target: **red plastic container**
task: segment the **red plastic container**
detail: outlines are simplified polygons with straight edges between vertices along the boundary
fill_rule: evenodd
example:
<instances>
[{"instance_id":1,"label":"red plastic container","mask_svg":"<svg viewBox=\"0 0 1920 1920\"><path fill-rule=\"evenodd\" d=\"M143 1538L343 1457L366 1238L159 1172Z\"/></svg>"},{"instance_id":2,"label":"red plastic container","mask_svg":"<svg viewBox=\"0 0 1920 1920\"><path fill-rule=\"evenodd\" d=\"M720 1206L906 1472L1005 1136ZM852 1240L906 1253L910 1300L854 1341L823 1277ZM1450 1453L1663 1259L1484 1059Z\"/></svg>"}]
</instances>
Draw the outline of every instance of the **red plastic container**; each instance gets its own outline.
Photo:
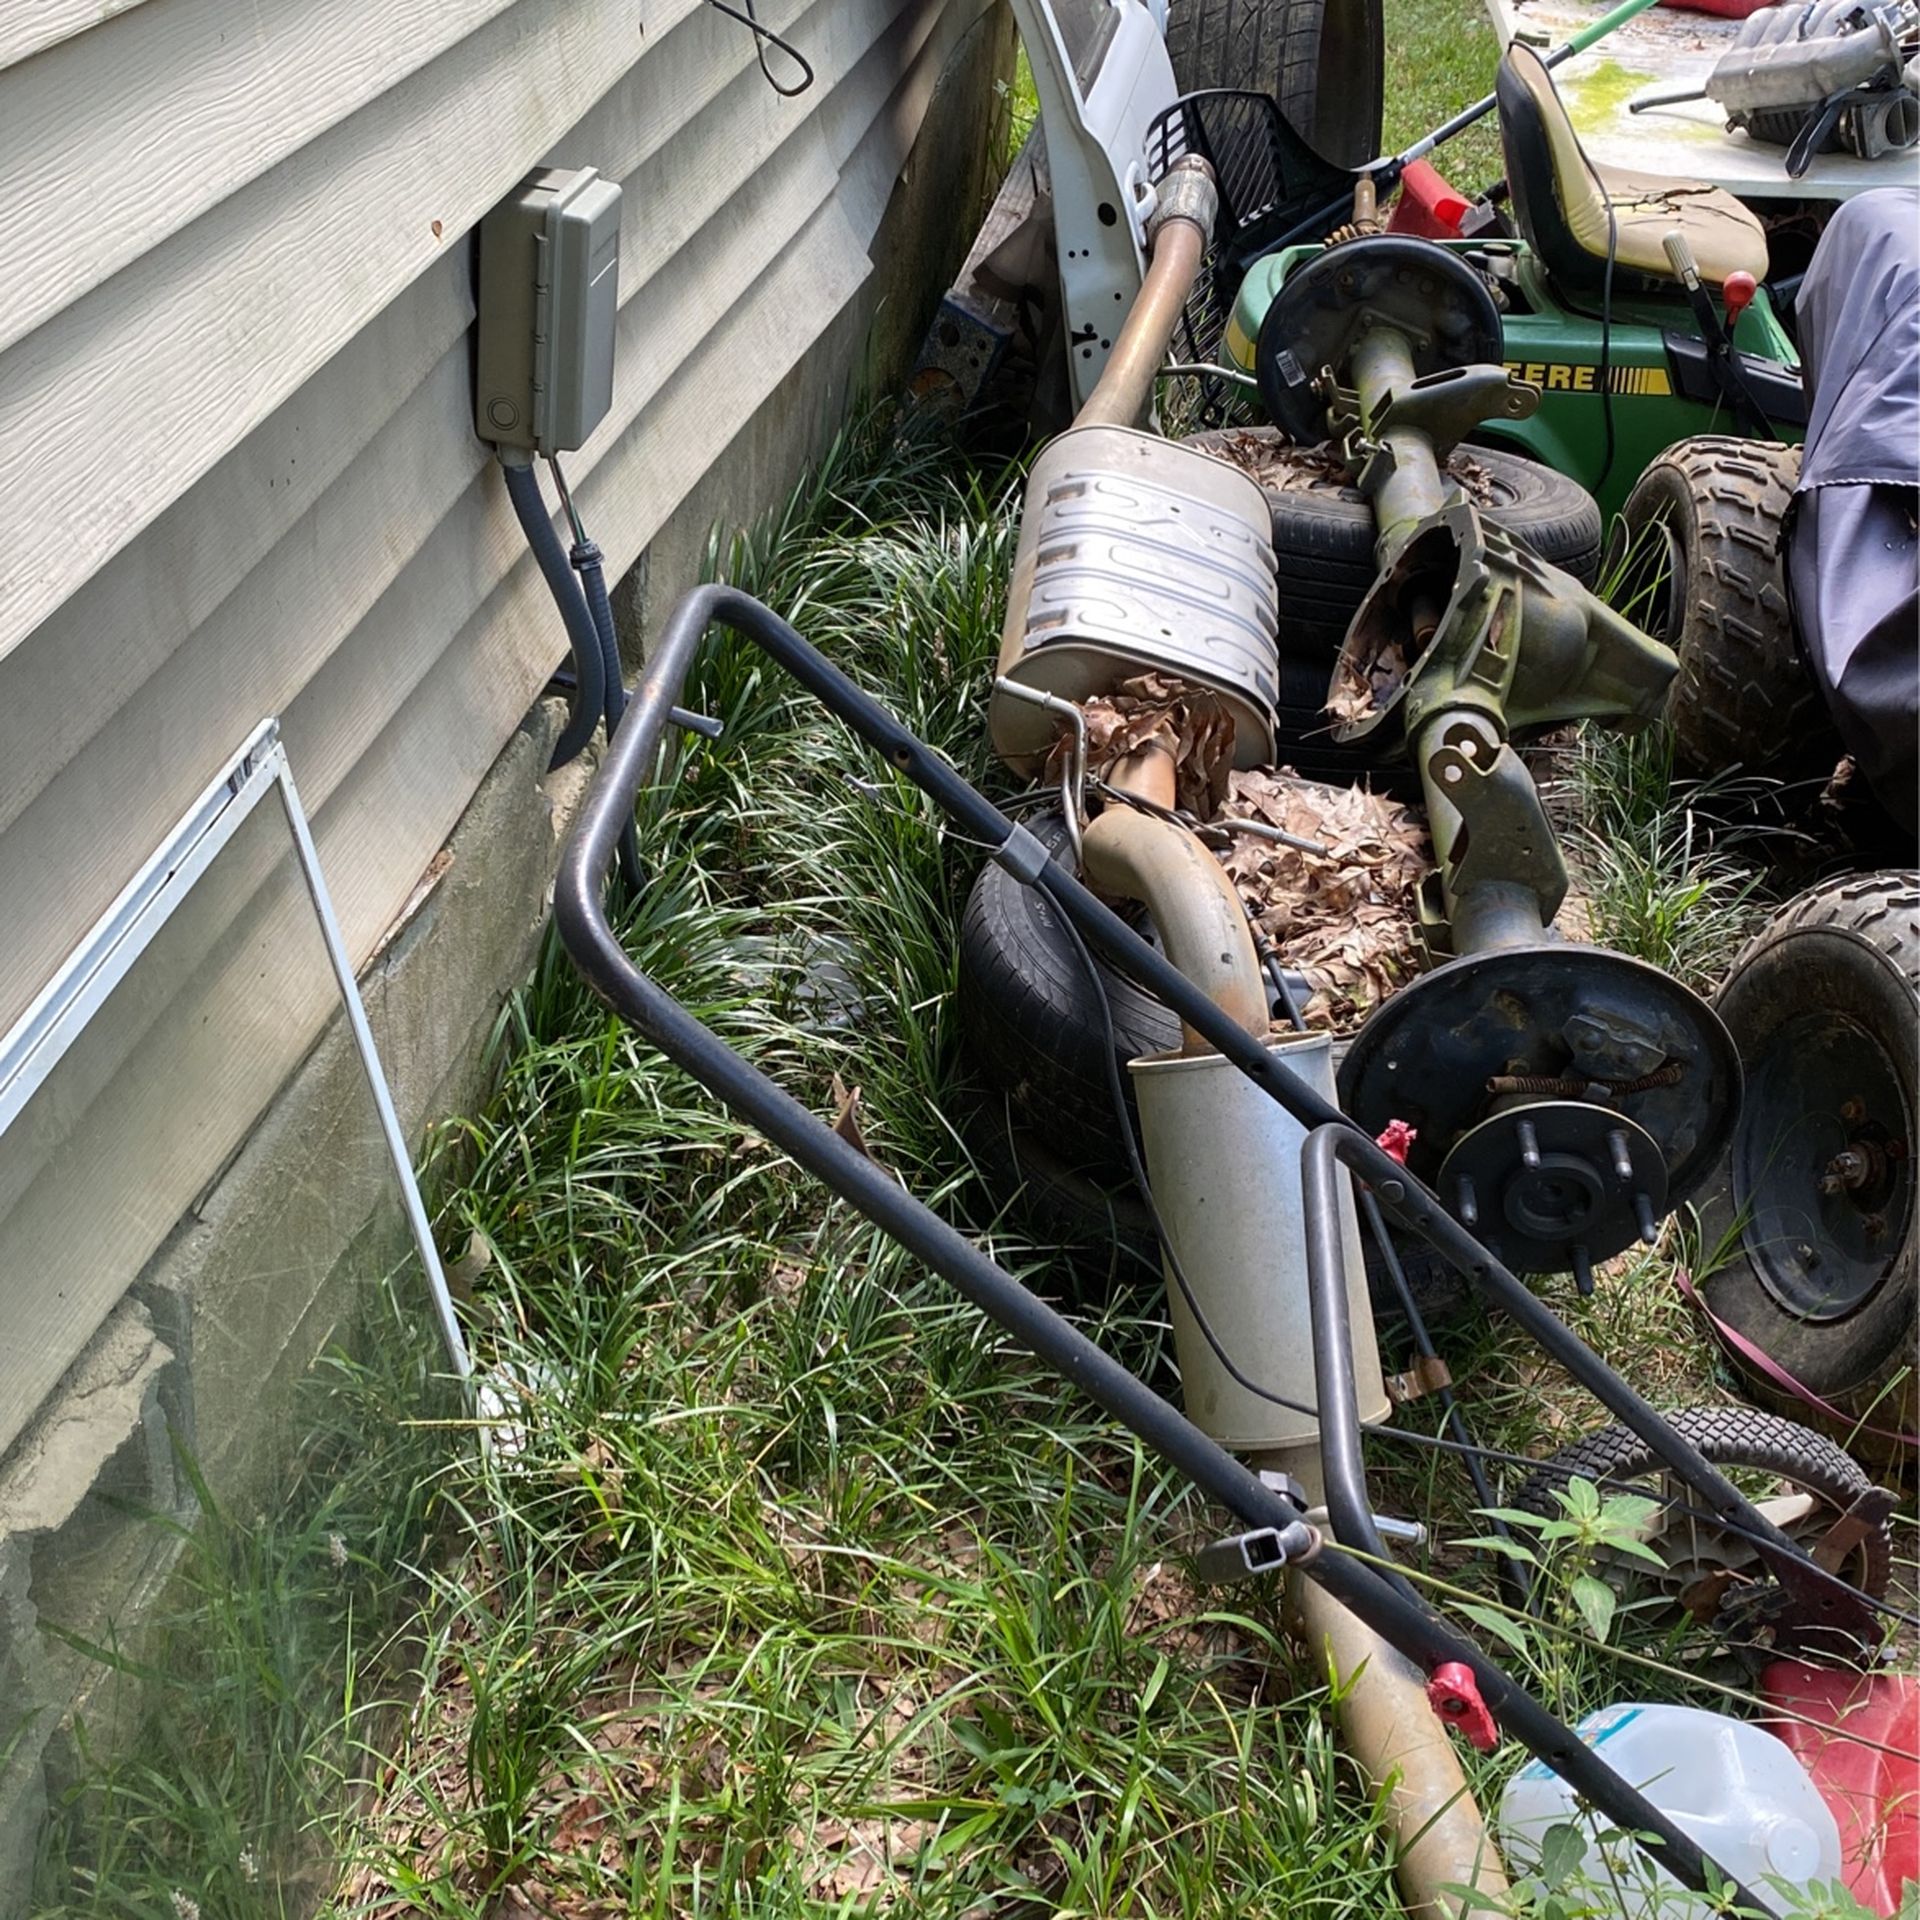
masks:
<instances>
[{"instance_id":1,"label":"red plastic container","mask_svg":"<svg viewBox=\"0 0 1920 1920\"><path fill-rule=\"evenodd\" d=\"M1433 239L1459 238L1462 224L1471 202L1449 184L1427 161L1410 162L1402 174L1399 194L1386 223L1389 232Z\"/></svg>"},{"instance_id":2,"label":"red plastic container","mask_svg":"<svg viewBox=\"0 0 1920 1920\"><path fill-rule=\"evenodd\" d=\"M1800 1717L1768 1721L1768 1729L1792 1749L1816 1784L1839 1825L1846 1884L1856 1899L1873 1913L1892 1919L1899 1911L1903 1884L1920 1879L1920 1681L1910 1674L1849 1672L1815 1668L1793 1660L1772 1661L1761 1677L1761 1692L1771 1705Z\"/></svg>"},{"instance_id":3,"label":"red plastic container","mask_svg":"<svg viewBox=\"0 0 1920 1920\"><path fill-rule=\"evenodd\" d=\"M1698 12L1719 17L1743 20L1772 2L1772 0L1660 0L1660 5L1677 10Z\"/></svg>"}]
</instances>

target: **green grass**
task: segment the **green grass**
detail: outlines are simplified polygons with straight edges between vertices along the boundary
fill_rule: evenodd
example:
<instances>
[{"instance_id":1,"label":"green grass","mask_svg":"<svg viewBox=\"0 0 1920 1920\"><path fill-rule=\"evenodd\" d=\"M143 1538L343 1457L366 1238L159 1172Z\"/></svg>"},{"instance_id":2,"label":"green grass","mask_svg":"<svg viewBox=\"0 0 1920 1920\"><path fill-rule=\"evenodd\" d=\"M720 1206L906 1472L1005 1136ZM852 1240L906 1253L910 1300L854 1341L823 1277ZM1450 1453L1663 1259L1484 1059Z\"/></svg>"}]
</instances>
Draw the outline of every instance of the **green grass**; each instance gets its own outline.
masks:
<instances>
[{"instance_id":1,"label":"green grass","mask_svg":"<svg viewBox=\"0 0 1920 1920\"><path fill-rule=\"evenodd\" d=\"M177 1469L192 1499L186 1513L139 1516L176 1556L165 1588L134 1639L90 1639L46 1618L42 1628L97 1670L70 1727L70 1759L45 1828L31 1911L42 1920L147 1916L175 1920L293 1920L324 1899L357 1804L375 1790L378 1760L418 1687L419 1571L440 1532L439 1472L455 1433L432 1418L456 1410L420 1335L418 1275L410 1258L384 1284L370 1279L354 1349L323 1354L275 1412L289 1452L236 1503L215 1494L188 1447L176 1441Z\"/></svg>"},{"instance_id":2,"label":"green grass","mask_svg":"<svg viewBox=\"0 0 1920 1920\"><path fill-rule=\"evenodd\" d=\"M488 1365L527 1385L511 1433L459 1490L469 1547L440 1585L429 1700L341 1911L484 1914L507 1885L566 1914L769 1915L856 1912L882 1890L928 1916L997 1913L1378 1914L1392 1864L1360 1779L1332 1742L1318 1678L1287 1673L1270 1598L1196 1596L1177 1558L1210 1519L1163 1468L1007 1346L943 1285L800 1177L590 1001L552 950L513 1016L514 1054L498 1101L463 1133L475 1170L445 1207L443 1237L479 1231L495 1256L476 1339ZM973 853L947 844L925 806L741 645L709 648L688 697L728 726L651 805L644 841L654 881L623 929L630 950L740 1049L823 1112L836 1074L856 1086L871 1149L1017 1269L1048 1285L1051 1254L1005 1226L970 1165L951 1011L955 920ZM967 771L983 770L979 699L996 637L1013 532L1001 485L953 475L913 450L846 451L776 528L734 548L725 571L764 593ZM1104 1317L1101 1337L1154 1371L1163 1331L1136 1303ZM858 1007L825 1020L806 966L828 952L858 985Z\"/></svg>"},{"instance_id":3,"label":"green grass","mask_svg":"<svg viewBox=\"0 0 1920 1920\"><path fill-rule=\"evenodd\" d=\"M591 999L551 944L501 1032L508 1057L498 1098L448 1138L442 1241L478 1234L492 1256L471 1313L478 1357L507 1397L487 1450L445 1483L462 1549L434 1582L421 1700L333 1911L341 1915L802 1916L1374 1916L1392 1910L1392 1838L1336 1738L1324 1677L1290 1658L1271 1590L1195 1591L1183 1557L1219 1519L1131 1439L1034 1366L911 1259L803 1178ZM977 853L946 838L922 801L739 643L713 642L687 697L727 723L643 809L649 888L621 929L637 962L818 1112L855 1085L871 1151L1033 1285L1064 1293L1061 1253L1016 1228L967 1153L972 1107L952 1020L955 921ZM980 710L1014 537L1007 478L956 472L937 453L853 436L778 520L715 561L773 603L970 775L987 774ZM1601 1348L1646 1359L1645 1387L1669 1402L1719 1391L1662 1263L1624 1263L1590 1302L1551 1296ZM1591 1409L1511 1333L1478 1325L1448 1342L1487 1440L1537 1454L1594 1422ZM1439 1524L1419 1574L1477 1605L1491 1645L1510 1637L1487 1560L1451 1543L1483 1528L1455 1463L1381 1448L1380 1497ZM1550 1621L1511 1654L1569 1712L1624 1694L1687 1693L1694 1683L1665 1638L1641 1636L1642 1668ZM1160 1300L1145 1294L1086 1313L1096 1338L1171 1393ZM1517 1757L1476 1765L1488 1796Z\"/></svg>"},{"instance_id":4,"label":"green grass","mask_svg":"<svg viewBox=\"0 0 1920 1920\"><path fill-rule=\"evenodd\" d=\"M1006 135L1002 150L1003 168L1010 167L1019 154L1039 117L1039 103L1028 55L1023 44L1018 50L1013 80L1002 88L1002 107L1006 121Z\"/></svg>"},{"instance_id":5,"label":"green grass","mask_svg":"<svg viewBox=\"0 0 1920 1920\"><path fill-rule=\"evenodd\" d=\"M1592 726L1583 730L1569 758L1561 812L1570 827L1567 851L1599 942L1652 963L1700 992L1713 991L1746 941L1764 922L1772 902L1763 854L1768 835L1752 824L1753 802L1764 795L1765 783L1750 780L1686 781L1675 777L1670 736L1658 725L1629 736Z\"/></svg>"},{"instance_id":6,"label":"green grass","mask_svg":"<svg viewBox=\"0 0 1920 1920\"><path fill-rule=\"evenodd\" d=\"M1483 0L1385 0L1386 98L1384 144L1388 152L1400 152L1455 113L1492 91L1499 47ZM1477 194L1503 173L1496 123L1491 116L1433 153L1432 163L1460 190Z\"/></svg>"}]
</instances>

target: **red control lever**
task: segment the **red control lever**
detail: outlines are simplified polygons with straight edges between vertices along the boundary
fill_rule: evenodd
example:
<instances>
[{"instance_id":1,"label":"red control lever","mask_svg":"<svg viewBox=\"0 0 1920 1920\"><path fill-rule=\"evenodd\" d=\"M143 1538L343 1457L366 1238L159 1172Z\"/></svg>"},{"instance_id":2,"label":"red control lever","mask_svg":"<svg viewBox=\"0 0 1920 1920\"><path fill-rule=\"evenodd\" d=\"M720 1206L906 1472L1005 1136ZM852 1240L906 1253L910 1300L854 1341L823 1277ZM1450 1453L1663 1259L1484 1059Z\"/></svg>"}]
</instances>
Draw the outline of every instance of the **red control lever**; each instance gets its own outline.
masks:
<instances>
[{"instance_id":1,"label":"red control lever","mask_svg":"<svg viewBox=\"0 0 1920 1920\"><path fill-rule=\"evenodd\" d=\"M1428 1680L1427 1693L1430 1705L1443 1722L1461 1735L1479 1752L1492 1752L1499 1745L1499 1729L1480 1695L1473 1672L1465 1663L1448 1662L1435 1667Z\"/></svg>"},{"instance_id":2,"label":"red control lever","mask_svg":"<svg viewBox=\"0 0 1920 1920\"><path fill-rule=\"evenodd\" d=\"M1737 271L1728 275L1723 285L1725 304L1725 326L1730 338L1740 316L1752 302L1758 290L1756 278L1746 271Z\"/></svg>"},{"instance_id":3,"label":"red control lever","mask_svg":"<svg viewBox=\"0 0 1920 1920\"><path fill-rule=\"evenodd\" d=\"M1418 1130L1401 1119L1391 1118L1376 1139L1376 1144L1391 1158L1403 1166L1407 1164L1408 1151L1418 1136Z\"/></svg>"}]
</instances>

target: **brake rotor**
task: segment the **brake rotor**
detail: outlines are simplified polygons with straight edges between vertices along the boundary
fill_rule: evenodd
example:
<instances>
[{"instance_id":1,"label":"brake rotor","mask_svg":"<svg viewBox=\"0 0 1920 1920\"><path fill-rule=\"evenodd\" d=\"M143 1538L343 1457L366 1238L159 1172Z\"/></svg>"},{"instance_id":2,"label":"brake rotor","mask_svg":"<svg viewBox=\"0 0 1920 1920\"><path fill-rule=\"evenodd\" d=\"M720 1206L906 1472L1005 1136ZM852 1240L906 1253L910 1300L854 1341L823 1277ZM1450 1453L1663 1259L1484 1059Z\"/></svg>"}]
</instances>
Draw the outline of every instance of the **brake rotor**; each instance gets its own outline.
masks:
<instances>
[{"instance_id":1,"label":"brake rotor","mask_svg":"<svg viewBox=\"0 0 1920 1920\"><path fill-rule=\"evenodd\" d=\"M1407 1165L1516 1272L1576 1271L1621 1251L1696 1191L1724 1154L1737 1115L1742 1085L1739 1059L1724 1025L1705 1001L1655 967L1603 948L1555 943L1495 950L1449 961L1397 992L1356 1034L1338 1076L1341 1105L1372 1134L1398 1119L1416 1130Z\"/></svg>"},{"instance_id":2,"label":"brake rotor","mask_svg":"<svg viewBox=\"0 0 1920 1920\"><path fill-rule=\"evenodd\" d=\"M1584 1292L1590 1287L1592 1263L1640 1239L1650 1243L1668 1210L1668 1169L1659 1145L1647 1130L1618 1112L1576 1100L1540 1100L1512 1106L1471 1127L1448 1152L1437 1177L1437 1189L1453 1211L1505 1265L1520 1273L1573 1270Z\"/></svg>"}]
</instances>

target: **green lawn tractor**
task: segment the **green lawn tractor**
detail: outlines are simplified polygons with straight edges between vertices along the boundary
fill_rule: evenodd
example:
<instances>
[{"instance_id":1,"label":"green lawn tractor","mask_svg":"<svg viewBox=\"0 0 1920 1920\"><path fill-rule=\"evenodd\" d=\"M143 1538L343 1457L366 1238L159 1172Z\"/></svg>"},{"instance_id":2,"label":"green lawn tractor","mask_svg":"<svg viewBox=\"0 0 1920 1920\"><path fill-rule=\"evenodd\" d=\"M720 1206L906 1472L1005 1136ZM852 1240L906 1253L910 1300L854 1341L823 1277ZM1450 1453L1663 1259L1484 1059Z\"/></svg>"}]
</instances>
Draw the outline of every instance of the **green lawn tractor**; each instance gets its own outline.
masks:
<instances>
[{"instance_id":1,"label":"green lawn tractor","mask_svg":"<svg viewBox=\"0 0 1920 1920\"><path fill-rule=\"evenodd\" d=\"M1769 267L1767 237L1757 218L1731 194L1702 184L1598 168L1585 158L1543 59L1518 43L1502 58L1496 91L1513 232L1449 241L1486 281L1501 311L1506 371L1541 389L1541 405L1527 419L1488 423L1475 439L1530 456L1583 485L1611 518L1641 471L1668 445L1709 431L1791 442L1807 419L1796 354L1764 287ZM1264 325L1281 288L1322 250L1321 244L1274 245L1299 227L1293 183L1314 173L1286 141L1286 132L1228 96L1201 96L1183 104L1185 145L1209 155L1222 175L1237 229L1217 238L1211 316L1195 319L1196 340L1258 383L1261 406L1284 429L1324 414L1315 389L1325 370L1298 366L1284 337ZM1352 231L1376 230L1364 185Z\"/></svg>"}]
</instances>

